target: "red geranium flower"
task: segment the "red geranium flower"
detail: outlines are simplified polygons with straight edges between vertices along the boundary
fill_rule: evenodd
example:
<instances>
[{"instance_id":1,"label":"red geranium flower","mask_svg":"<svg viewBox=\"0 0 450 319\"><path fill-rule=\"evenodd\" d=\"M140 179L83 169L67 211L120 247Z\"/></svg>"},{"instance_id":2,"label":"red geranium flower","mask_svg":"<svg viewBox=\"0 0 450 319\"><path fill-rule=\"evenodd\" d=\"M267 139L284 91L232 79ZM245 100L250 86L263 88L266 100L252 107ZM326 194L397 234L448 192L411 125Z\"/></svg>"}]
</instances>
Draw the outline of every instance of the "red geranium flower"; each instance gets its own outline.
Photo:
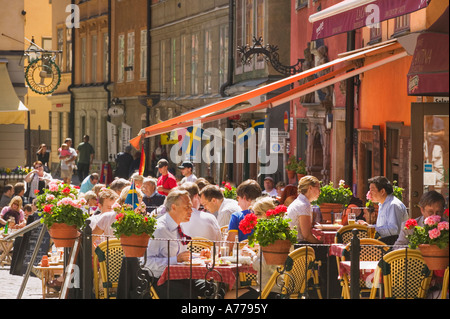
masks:
<instances>
[{"instance_id":1,"label":"red geranium flower","mask_svg":"<svg viewBox=\"0 0 450 319\"><path fill-rule=\"evenodd\" d=\"M37 189L35 191L34 189L34 194L39 194L40 191Z\"/></svg>"},{"instance_id":2,"label":"red geranium flower","mask_svg":"<svg viewBox=\"0 0 450 319\"><path fill-rule=\"evenodd\" d=\"M405 229L410 229L408 230L414 229L417 225L418 227L418 224L416 220L414 219L410 219L406 221L405 225Z\"/></svg>"},{"instance_id":3,"label":"red geranium flower","mask_svg":"<svg viewBox=\"0 0 450 319\"><path fill-rule=\"evenodd\" d=\"M223 186L230 191L232 190L231 184L229 183L227 183Z\"/></svg>"},{"instance_id":4,"label":"red geranium flower","mask_svg":"<svg viewBox=\"0 0 450 319\"><path fill-rule=\"evenodd\" d=\"M52 207L55 205L51 204L47 204L49 205L45 205L43 209L44 211L44 212L48 213L52 213Z\"/></svg>"},{"instance_id":5,"label":"red geranium flower","mask_svg":"<svg viewBox=\"0 0 450 319\"><path fill-rule=\"evenodd\" d=\"M122 213L120 213L116 215L115 219L119 221L120 223L120 221L124 216L124 214Z\"/></svg>"},{"instance_id":6,"label":"red geranium flower","mask_svg":"<svg viewBox=\"0 0 450 319\"><path fill-rule=\"evenodd\" d=\"M266 211L266 215L267 217L279 215L281 214L281 215L287 212L287 207L284 205L280 205L275 208L276 209L271 209Z\"/></svg>"},{"instance_id":7,"label":"red geranium flower","mask_svg":"<svg viewBox=\"0 0 450 319\"><path fill-rule=\"evenodd\" d=\"M257 223L257 218L255 214L253 213L249 213L251 214L247 214L244 218L239 224L239 230L241 230L243 234L249 234L253 230Z\"/></svg>"},{"instance_id":8,"label":"red geranium flower","mask_svg":"<svg viewBox=\"0 0 450 319\"><path fill-rule=\"evenodd\" d=\"M62 191L62 193L67 194L71 193L70 192L70 188L69 187L65 187Z\"/></svg>"}]
</instances>

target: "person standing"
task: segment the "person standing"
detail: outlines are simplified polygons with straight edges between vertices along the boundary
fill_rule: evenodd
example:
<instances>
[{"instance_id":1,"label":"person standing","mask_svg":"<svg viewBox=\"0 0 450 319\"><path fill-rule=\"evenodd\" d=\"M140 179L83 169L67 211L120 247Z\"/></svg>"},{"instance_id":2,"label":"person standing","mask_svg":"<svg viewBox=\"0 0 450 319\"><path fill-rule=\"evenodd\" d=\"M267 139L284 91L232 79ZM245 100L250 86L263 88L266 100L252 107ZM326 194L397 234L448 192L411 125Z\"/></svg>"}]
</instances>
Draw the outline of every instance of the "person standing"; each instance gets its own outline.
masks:
<instances>
[{"instance_id":1,"label":"person standing","mask_svg":"<svg viewBox=\"0 0 450 319\"><path fill-rule=\"evenodd\" d=\"M84 134L83 141L77 147L76 151L78 156L77 170L80 183L89 175L90 166L94 160L95 151L93 147L89 142L89 136Z\"/></svg>"},{"instance_id":2,"label":"person standing","mask_svg":"<svg viewBox=\"0 0 450 319\"><path fill-rule=\"evenodd\" d=\"M123 152L118 153L115 161L116 163L116 168L114 172L114 177L125 178L123 179L128 179L130 175L129 174L130 168L133 161L133 157L131 154L132 147L129 145L125 147L125 151Z\"/></svg>"},{"instance_id":3,"label":"person standing","mask_svg":"<svg viewBox=\"0 0 450 319\"><path fill-rule=\"evenodd\" d=\"M66 144L68 149L66 150L62 148L58 150L59 152L59 159L61 160L60 165L61 163L61 179L62 177L64 183L67 184L71 184L71 183L73 172L77 157L77 153L75 149L71 147L72 145L72 139L70 138L66 138L63 145Z\"/></svg>"},{"instance_id":4,"label":"person standing","mask_svg":"<svg viewBox=\"0 0 450 319\"><path fill-rule=\"evenodd\" d=\"M24 196L26 200L27 198L27 203L32 203L33 199L37 197L36 191L38 191L38 194L43 194L44 188L46 188L52 179L52 176L48 173L44 172L43 164L39 160L33 163L34 170L33 170L25 176L24 180L27 184L27 190Z\"/></svg>"},{"instance_id":5,"label":"person standing","mask_svg":"<svg viewBox=\"0 0 450 319\"><path fill-rule=\"evenodd\" d=\"M276 197L278 196L278 192L276 188L275 189L274 184L275 186L273 178L269 176L266 176L264 180L264 189L262 192L262 194L266 194L272 197Z\"/></svg>"},{"instance_id":6,"label":"person standing","mask_svg":"<svg viewBox=\"0 0 450 319\"><path fill-rule=\"evenodd\" d=\"M48 166L50 154L49 150L47 148L46 144L41 144L39 149L36 154L37 158L37 160L42 162L44 166L44 170L45 172L49 172L49 168Z\"/></svg>"},{"instance_id":7,"label":"person standing","mask_svg":"<svg viewBox=\"0 0 450 319\"><path fill-rule=\"evenodd\" d=\"M165 159L160 159L157 164L158 171L162 175L158 178L157 183L157 191L161 194L167 196L172 188L173 188L177 187L177 183L176 179L174 175L168 171L168 167L169 165L167 160Z\"/></svg>"},{"instance_id":8,"label":"person standing","mask_svg":"<svg viewBox=\"0 0 450 319\"><path fill-rule=\"evenodd\" d=\"M370 194L373 199L373 201L379 203L379 210L375 229L381 236L380 240L389 245L393 245L397 239L401 230L401 226L408 218L406 207L398 198L393 195L393 186L387 178L383 176L376 176L368 180Z\"/></svg>"},{"instance_id":9,"label":"person standing","mask_svg":"<svg viewBox=\"0 0 450 319\"><path fill-rule=\"evenodd\" d=\"M196 175L193 174L193 164L189 161L184 161L178 168L180 169L183 176L184 176L180 182L179 185L181 185L186 182L191 182L195 183L197 179Z\"/></svg>"}]
</instances>

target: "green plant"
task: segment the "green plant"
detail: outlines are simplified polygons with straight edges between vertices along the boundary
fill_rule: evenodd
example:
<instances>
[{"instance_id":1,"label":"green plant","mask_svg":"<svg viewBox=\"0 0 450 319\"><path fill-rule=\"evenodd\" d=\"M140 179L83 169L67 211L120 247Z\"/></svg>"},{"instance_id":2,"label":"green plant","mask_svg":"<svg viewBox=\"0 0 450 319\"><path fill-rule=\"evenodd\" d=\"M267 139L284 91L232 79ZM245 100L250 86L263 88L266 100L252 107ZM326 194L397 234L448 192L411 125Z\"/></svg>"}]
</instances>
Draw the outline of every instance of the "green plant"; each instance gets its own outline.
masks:
<instances>
[{"instance_id":1,"label":"green plant","mask_svg":"<svg viewBox=\"0 0 450 319\"><path fill-rule=\"evenodd\" d=\"M255 243L259 243L260 246L265 247L276 242L276 240L288 240L294 245L297 241L297 230L291 229L289 223L290 219L285 219L284 214L287 210L286 206L280 205L273 209L266 211L266 218L257 219L255 214L251 213L246 215L239 225L239 228L245 235L253 231L253 233L248 237L250 246L254 246Z\"/></svg>"},{"instance_id":2,"label":"green plant","mask_svg":"<svg viewBox=\"0 0 450 319\"><path fill-rule=\"evenodd\" d=\"M342 180L340 180L338 188L335 188L333 182L322 186L322 181L321 183L320 194L317 200L312 203L313 205L315 204L319 205L323 203L336 203L341 204L347 206L351 199L353 194L351 190L347 187L345 187L345 182Z\"/></svg>"},{"instance_id":3,"label":"green plant","mask_svg":"<svg viewBox=\"0 0 450 319\"><path fill-rule=\"evenodd\" d=\"M296 158L293 154L291 157L290 155L288 162L286 166L286 169L292 171L296 171L298 166L298 163Z\"/></svg>"},{"instance_id":4,"label":"green plant","mask_svg":"<svg viewBox=\"0 0 450 319\"><path fill-rule=\"evenodd\" d=\"M151 216L147 216L145 212L145 206L138 206L134 211L131 205L124 204L120 209L116 216L116 220L111 226L114 230L114 235L119 239L122 235L129 236L134 235L139 235L146 234L153 238L153 234L156 228L156 219Z\"/></svg>"},{"instance_id":5,"label":"green plant","mask_svg":"<svg viewBox=\"0 0 450 319\"><path fill-rule=\"evenodd\" d=\"M297 167L296 172L298 174L302 174L306 175L307 173L306 169L306 165L305 161L300 158L299 158Z\"/></svg>"},{"instance_id":6,"label":"green plant","mask_svg":"<svg viewBox=\"0 0 450 319\"><path fill-rule=\"evenodd\" d=\"M393 195L399 199L401 202L403 198L403 196L404 188L397 186L397 182L395 179L393 182Z\"/></svg>"},{"instance_id":7,"label":"green plant","mask_svg":"<svg viewBox=\"0 0 450 319\"><path fill-rule=\"evenodd\" d=\"M441 221L441 216L437 215L433 215L428 217L424 221L424 226L418 226L416 219L409 219L405 224L405 229L407 233L407 237L409 241L409 248L415 249L421 244L437 245L441 249L448 247L449 241L449 223L446 221Z\"/></svg>"},{"instance_id":8,"label":"green plant","mask_svg":"<svg viewBox=\"0 0 450 319\"><path fill-rule=\"evenodd\" d=\"M85 199L77 199L78 189L72 186L53 181L49 184L49 188L44 190L44 193L36 197L36 205L41 217L41 223L44 223L47 227L51 227L55 223L64 223L68 225L74 225L78 228L80 228L84 225L84 221L90 216L82 210L82 206L86 204Z\"/></svg>"},{"instance_id":9,"label":"green plant","mask_svg":"<svg viewBox=\"0 0 450 319\"><path fill-rule=\"evenodd\" d=\"M222 183L224 185L223 190L223 194L225 198L227 198L236 200L237 198L236 189L237 188L233 186L232 187L230 183L226 183L224 180Z\"/></svg>"}]
</instances>

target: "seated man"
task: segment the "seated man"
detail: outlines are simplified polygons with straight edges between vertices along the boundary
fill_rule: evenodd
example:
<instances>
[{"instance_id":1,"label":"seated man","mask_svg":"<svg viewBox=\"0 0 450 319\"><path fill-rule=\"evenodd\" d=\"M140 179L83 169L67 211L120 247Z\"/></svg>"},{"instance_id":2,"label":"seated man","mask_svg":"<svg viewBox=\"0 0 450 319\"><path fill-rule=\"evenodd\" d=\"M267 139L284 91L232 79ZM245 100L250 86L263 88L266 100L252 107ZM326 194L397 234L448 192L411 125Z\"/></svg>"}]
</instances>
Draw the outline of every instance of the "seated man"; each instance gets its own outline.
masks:
<instances>
[{"instance_id":1,"label":"seated man","mask_svg":"<svg viewBox=\"0 0 450 319\"><path fill-rule=\"evenodd\" d=\"M227 240L229 242L230 252L233 247L233 243L231 243L235 241L236 236L238 236L238 241L242 241L248 238L249 234L243 234L239 229L239 225L240 221L244 219L247 214L251 213L250 207L254 203L256 199L262 195L262 190L258 183L254 180L249 179L243 182L237 187L236 191L238 199L238 203L242 211L239 211L232 214L229 225L228 230L228 236Z\"/></svg>"},{"instance_id":2,"label":"seated man","mask_svg":"<svg viewBox=\"0 0 450 319\"><path fill-rule=\"evenodd\" d=\"M186 190L189 194L192 202L193 208L191 218L189 222L183 223L182 222L181 227L184 233L192 237L202 237L208 239L212 241L221 241L221 231L218 223L216 218L212 214L198 210L200 206L199 190L198 186L194 183L190 182L185 182L178 188L181 190Z\"/></svg>"},{"instance_id":3,"label":"seated man","mask_svg":"<svg viewBox=\"0 0 450 319\"><path fill-rule=\"evenodd\" d=\"M370 194L374 202L379 202L379 210L375 229L381 236L380 240L389 245L394 244L398 237L401 229L401 225L408 219L407 211L405 206L398 198L393 195L393 186L387 178L383 176L379 176L369 179L369 185Z\"/></svg>"},{"instance_id":4,"label":"seated man","mask_svg":"<svg viewBox=\"0 0 450 319\"><path fill-rule=\"evenodd\" d=\"M157 182L156 179L152 178L145 178L142 185L141 190L143 193L143 201L146 205L146 209L148 213L152 212L153 210L162 205L163 205L165 198L165 196L157 192L156 187Z\"/></svg>"},{"instance_id":5,"label":"seated man","mask_svg":"<svg viewBox=\"0 0 450 319\"><path fill-rule=\"evenodd\" d=\"M424 220L428 217L434 215L438 215L442 217L444 212L445 200L442 194L434 190L432 190L423 194L418 204L420 208L422 215L416 219L418 226L424 227ZM407 232L405 229L405 221L402 225L400 233L398 238L394 245L397 246L408 245L409 241L407 237ZM397 248L404 248L402 247L394 247Z\"/></svg>"},{"instance_id":6,"label":"seated man","mask_svg":"<svg viewBox=\"0 0 450 319\"><path fill-rule=\"evenodd\" d=\"M188 192L183 190L173 189L168 195L164 204L167 212L157 220L156 230L153 234L155 238L171 239L170 244L163 240L150 240L147 249L147 258L145 266L151 273L154 279L153 282L157 282L169 263L174 264L190 260L190 253L187 249L188 237L182 233L180 224L190 221L192 210L192 204ZM175 299L184 299L189 298L190 282L189 278L180 280L170 280L170 285L166 282L162 285L154 285L155 290L160 298L167 298L167 289L170 289L169 293L169 297ZM198 296L203 296L202 290L203 280L197 280L192 285L192 295L196 300Z\"/></svg>"},{"instance_id":7,"label":"seated man","mask_svg":"<svg viewBox=\"0 0 450 319\"><path fill-rule=\"evenodd\" d=\"M80 188L80 193L85 193L89 191L98 183L99 179L99 175L97 173L93 173L89 175L82 181Z\"/></svg>"},{"instance_id":8,"label":"seated man","mask_svg":"<svg viewBox=\"0 0 450 319\"><path fill-rule=\"evenodd\" d=\"M231 216L235 212L242 211L237 202L233 199L225 198L222 192L218 186L214 185L207 185L202 189L200 193L200 197L201 203L206 210L217 218L220 227L224 226L228 226Z\"/></svg>"}]
</instances>

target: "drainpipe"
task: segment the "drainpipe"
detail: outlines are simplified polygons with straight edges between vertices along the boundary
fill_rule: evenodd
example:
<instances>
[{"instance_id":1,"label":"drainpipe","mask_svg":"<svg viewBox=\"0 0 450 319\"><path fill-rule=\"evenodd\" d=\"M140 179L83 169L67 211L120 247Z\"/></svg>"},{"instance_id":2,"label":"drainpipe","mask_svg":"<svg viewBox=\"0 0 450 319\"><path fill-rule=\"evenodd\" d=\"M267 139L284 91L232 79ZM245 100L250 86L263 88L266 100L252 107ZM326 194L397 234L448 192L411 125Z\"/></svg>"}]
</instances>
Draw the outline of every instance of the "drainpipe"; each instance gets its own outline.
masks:
<instances>
[{"instance_id":1,"label":"drainpipe","mask_svg":"<svg viewBox=\"0 0 450 319\"><path fill-rule=\"evenodd\" d=\"M71 79L71 83L68 87L68 90L70 94L70 111L69 113L68 134L73 140L73 145L75 145L75 131L74 127L75 119L75 102L74 93L72 90L75 85L75 67L76 63L75 56L75 36L74 28L71 29L72 47L72 64ZM75 4L75 0L71 0L71 4L73 5Z\"/></svg>"},{"instance_id":2,"label":"drainpipe","mask_svg":"<svg viewBox=\"0 0 450 319\"><path fill-rule=\"evenodd\" d=\"M107 94L107 109L109 112L109 110L111 106L111 92L108 85L112 84L111 79L111 41L112 43L111 34L111 16L112 18L111 9L111 0L108 0L108 68L107 81L104 85L103 87ZM108 111L107 119L108 123L109 121L110 123L111 119Z\"/></svg>"},{"instance_id":3,"label":"drainpipe","mask_svg":"<svg viewBox=\"0 0 450 319\"><path fill-rule=\"evenodd\" d=\"M226 88L232 85L233 81L234 59L234 49L233 51L234 43L234 0L229 0L229 42L228 61L227 82L223 84L220 88L220 93L222 97L226 97L228 96L225 92Z\"/></svg>"},{"instance_id":4,"label":"drainpipe","mask_svg":"<svg viewBox=\"0 0 450 319\"><path fill-rule=\"evenodd\" d=\"M353 145L354 135L354 89L355 77L352 77L346 80L346 111L345 115L347 124L346 127L345 150L345 178L346 184L353 188L353 159L354 149ZM347 32L347 51L355 50L355 30Z\"/></svg>"},{"instance_id":5,"label":"drainpipe","mask_svg":"<svg viewBox=\"0 0 450 319\"><path fill-rule=\"evenodd\" d=\"M146 92L147 98L151 93L151 36L150 32L151 26L151 8L152 2L151 0L147 0L147 66L146 75L147 79L146 84ZM145 139L144 151L146 154L145 161L145 167L147 168L144 173L148 175L148 169L151 163L150 150L150 142L149 138ZM150 108L146 105L146 127L150 126Z\"/></svg>"}]
</instances>

